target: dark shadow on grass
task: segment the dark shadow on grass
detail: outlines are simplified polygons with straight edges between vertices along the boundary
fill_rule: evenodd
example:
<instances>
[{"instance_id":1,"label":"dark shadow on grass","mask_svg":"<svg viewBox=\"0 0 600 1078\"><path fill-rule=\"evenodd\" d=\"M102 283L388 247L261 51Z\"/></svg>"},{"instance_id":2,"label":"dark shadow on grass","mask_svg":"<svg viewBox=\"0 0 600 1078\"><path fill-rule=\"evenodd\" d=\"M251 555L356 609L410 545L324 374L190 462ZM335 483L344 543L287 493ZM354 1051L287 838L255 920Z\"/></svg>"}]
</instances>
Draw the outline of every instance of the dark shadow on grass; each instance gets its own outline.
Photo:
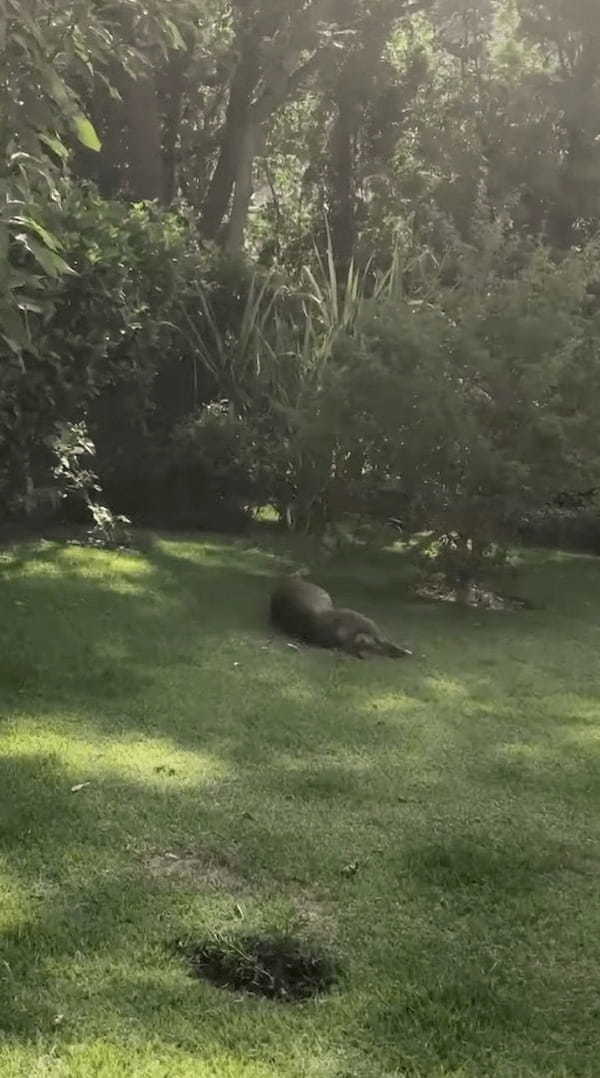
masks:
<instances>
[{"instance_id":1,"label":"dark shadow on grass","mask_svg":"<svg viewBox=\"0 0 600 1078\"><path fill-rule=\"evenodd\" d=\"M409 842L396 862L402 876L406 874L423 886L444 892L469 889L492 892L504 898L532 892L550 886L552 877L567 867L564 848L554 842L549 842L541 827L536 834L530 833L526 835L511 833L500 839L496 836L492 839L483 832L446 837L443 841L435 840L414 845Z\"/></svg>"},{"instance_id":2,"label":"dark shadow on grass","mask_svg":"<svg viewBox=\"0 0 600 1078\"><path fill-rule=\"evenodd\" d=\"M61 1048L101 1032L117 1037L123 1021L145 1038L208 1055L231 1049L224 1034L229 1016L235 1019L240 1006L237 997L198 983L168 944L189 929L210 934L222 918L236 925L235 908L240 899L251 909L256 889L264 879L264 868L256 867L255 853L271 841L267 821L243 822L241 811L231 819L217 808L220 788L151 789L112 777L97 777L86 790L72 791L74 775L55 756L31 753L0 760L0 854L5 860L10 881L30 906L26 920L17 914L13 925L0 934L0 1028L5 1037L33 1047L50 1038L60 1058ZM237 850L244 841L246 827L250 852L239 859L239 891L230 892L230 879L159 877L148 871L148 850L176 849L183 844L200 856L203 848ZM189 924L189 909L196 893L206 894L213 917L205 923ZM242 1058L246 1052L258 1053L252 1025L241 1024L234 1051ZM290 829L285 839L303 853L297 835ZM252 1013L258 1005L246 999L243 1006ZM259 1020L268 1024L268 1016L258 1010ZM260 925L260 906L254 920Z\"/></svg>"},{"instance_id":3,"label":"dark shadow on grass","mask_svg":"<svg viewBox=\"0 0 600 1078\"><path fill-rule=\"evenodd\" d=\"M69 773L56 756L25 754L0 759L0 850L15 886L34 902L34 912L25 923L20 920L0 937L0 958L10 976L1 983L10 992L0 1010L0 1024L6 1032L33 1035L39 1029L51 1030L51 1013L43 1004L47 984L61 975L51 971L65 961L113 954L116 961L133 946L162 948L169 929L159 917L164 904L163 883L149 875L146 864L146 849L162 849L174 843L173 818L181 835L189 843L201 826L204 842L219 846L234 842L234 836L222 837L222 824L211 809L211 793L204 797L194 788L167 793L163 788L150 789L111 777L97 777L86 790L72 791L74 773ZM44 953L50 958L50 971L44 972ZM19 986L11 1003L10 988ZM77 986L71 986L71 996L78 997Z\"/></svg>"},{"instance_id":4,"label":"dark shadow on grass","mask_svg":"<svg viewBox=\"0 0 600 1078\"><path fill-rule=\"evenodd\" d=\"M164 664L203 662L226 629L242 632L261 626L256 615L265 591L259 580L229 561L219 566L193 564L155 549L148 557L125 554L147 570L138 575L125 569L116 573L114 588L105 579L87 575L68 558L69 548L57 543L23 550L0 567L0 584L4 616L0 621L0 688L17 707L22 693L38 698L41 706L88 706L98 711L99 698L117 703L147 689ZM85 566L101 565L102 553L84 550ZM231 591L239 597L234 625L231 614ZM21 575L23 569L35 570Z\"/></svg>"}]
</instances>

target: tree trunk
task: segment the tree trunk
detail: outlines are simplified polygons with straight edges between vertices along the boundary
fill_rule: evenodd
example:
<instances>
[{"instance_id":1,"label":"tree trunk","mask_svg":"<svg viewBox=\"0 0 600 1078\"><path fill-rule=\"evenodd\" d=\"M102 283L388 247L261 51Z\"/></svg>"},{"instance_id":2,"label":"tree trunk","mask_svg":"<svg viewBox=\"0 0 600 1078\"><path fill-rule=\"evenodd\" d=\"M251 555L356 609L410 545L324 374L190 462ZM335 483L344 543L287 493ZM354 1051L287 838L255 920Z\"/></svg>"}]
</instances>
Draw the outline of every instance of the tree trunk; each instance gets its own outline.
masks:
<instances>
[{"instance_id":1,"label":"tree trunk","mask_svg":"<svg viewBox=\"0 0 600 1078\"><path fill-rule=\"evenodd\" d=\"M130 196L135 200L157 200L164 203L165 195L165 172L162 151L162 128L154 77L149 75L135 79L127 78L125 86L125 111L129 149L129 166L127 184Z\"/></svg>"},{"instance_id":2,"label":"tree trunk","mask_svg":"<svg viewBox=\"0 0 600 1078\"><path fill-rule=\"evenodd\" d=\"M330 210L332 233L332 243L336 264L343 270L347 269L353 255L355 240L354 169L354 149L353 145L356 125L355 111L351 100L342 87L337 99L337 114L330 137L329 148L330 159L329 166Z\"/></svg>"},{"instance_id":3,"label":"tree trunk","mask_svg":"<svg viewBox=\"0 0 600 1078\"><path fill-rule=\"evenodd\" d=\"M244 237L252 194L252 180L254 161L264 148L265 138L264 132L249 122L239 147L234 180L234 197L226 236L225 249L228 254L235 255L240 253L243 247Z\"/></svg>"},{"instance_id":4,"label":"tree trunk","mask_svg":"<svg viewBox=\"0 0 600 1078\"><path fill-rule=\"evenodd\" d=\"M178 51L170 54L169 61L158 87L158 99L162 103L164 118L163 151L164 185L164 201L167 206L173 202L176 196L178 187L177 166L177 150L182 112L182 105L186 67L188 62L188 54Z\"/></svg>"},{"instance_id":5,"label":"tree trunk","mask_svg":"<svg viewBox=\"0 0 600 1078\"><path fill-rule=\"evenodd\" d=\"M101 141L101 149L98 153L87 149L76 139L72 139L72 157L74 171L78 177L95 182L104 198L112 198L117 195L122 185L122 175L127 156L127 152L124 135L124 110L122 101L111 96L106 85L100 79L96 79L89 99L86 103L92 121ZM122 70L120 65L114 64L107 73L112 85L120 86L122 78Z\"/></svg>"},{"instance_id":6,"label":"tree trunk","mask_svg":"<svg viewBox=\"0 0 600 1078\"><path fill-rule=\"evenodd\" d=\"M338 73L333 93L336 115L329 139L329 170L328 180L332 241L336 263L342 272L346 270L353 256L356 238L356 140L365 113L373 94L384 48L394 22L402 12L402 6L395 0L390 0L369 12L363 22L357 46L348 53ZM338 0L338 19L342 18L346 0Z\"/></svg>"},{"instance_id":7,"label":"tree trunk","mask_svg":"<svg viewBox=\"0 0 600 1078\"><path fill-rule=\"evenodd\" d=\"M226 247L229 253L236 253L242 249L252 190L252 171L255 158L265 147L267 122L288 97L316 67L322 55L316 34L320 20L326 17L332 0L314 0L297 18L291 29L284 20L276 33L270 32L270 42L267 47L257 27L243 39L240 60L232 85L219 158L202 213L202 230L205 236L214 237L222 224L233 192L234 196ZM262 90L256 100L251 100L261 78ZM302 63L302 57L312 49L312 56Z\"/></svg>"},{"instance_id":8,"label":"tree trunk","mask_svg":"<svg viewBox=\"0 0 600 1078\"><path fill-rule=\"evenodd\" d=\"M218 159L203 206L200 225L203 235L209 239L214 239L218 233L228 210L236 176L239 169L240 148L244 138L252 94L256 87L259 76L259 66L256 42L247 38L242 43L242 49L240 59L232 81Z\"/></svg>"}]
</instances>

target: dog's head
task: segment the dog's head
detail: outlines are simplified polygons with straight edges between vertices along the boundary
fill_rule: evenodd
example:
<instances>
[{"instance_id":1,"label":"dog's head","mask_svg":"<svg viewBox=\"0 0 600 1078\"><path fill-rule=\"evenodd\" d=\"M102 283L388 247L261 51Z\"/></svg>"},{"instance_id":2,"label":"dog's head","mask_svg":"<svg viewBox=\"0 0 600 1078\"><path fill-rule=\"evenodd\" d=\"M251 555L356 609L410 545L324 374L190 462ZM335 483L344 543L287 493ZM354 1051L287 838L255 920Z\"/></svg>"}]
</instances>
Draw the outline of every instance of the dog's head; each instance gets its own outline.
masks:
<instances>
[{"instance_id":1,"label":"dog's head","mask_svg":"<svg viewBox=\"0 0 600 1078\"><path fill-rule=\"evenodd\" d=\"M372 655L379 655L394 658L399 658L412 655L412 652L408 649L397 646L390 641L382 637L377 636L372 633L362 632L355 633L352 643L352 653L357 657L362 659Z\"/></svg>"}]
</instances>

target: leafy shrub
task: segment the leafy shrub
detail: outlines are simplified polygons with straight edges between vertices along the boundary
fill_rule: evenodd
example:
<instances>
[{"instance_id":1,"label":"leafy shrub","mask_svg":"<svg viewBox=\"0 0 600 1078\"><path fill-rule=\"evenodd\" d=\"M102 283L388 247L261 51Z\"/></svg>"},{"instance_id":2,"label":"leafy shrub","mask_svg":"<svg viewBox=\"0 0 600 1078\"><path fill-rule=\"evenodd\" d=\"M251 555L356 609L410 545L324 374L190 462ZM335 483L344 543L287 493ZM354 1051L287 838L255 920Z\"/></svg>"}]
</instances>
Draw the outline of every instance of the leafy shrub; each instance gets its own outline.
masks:
<instances>
[{"instance_id":1,"label":"leafy shrub","mask_svg":"<svg viewBox=\"0 0 600 1078\"><path fill-rule=\"evenodd\" d=\"M302 287L291 290L258 281L247 290L237 333L227 337L219 330L209 295L203 294L194 328L208 367L216 354L235 414L253 434L248 443L254 457L255 498L260 491L297 529L342 534L345 525L364 530L365 519L377 528L389 516L401 520L405 534L428 532L438 564L455 587L464 588L470 578L498 563L517 534L522 514L544 504L563 488L593 483L599 472L600 358L600 327L585 313L586 285L595 271L595 246L555 263L543 247L522 246L496 222L482 227L476 244L450 251L454 269L451 284L438 274L434 260L418 279L412 272L412 254L399 252L389 272L375 282L351 267L344 281L337 277L332 257L305 270ZM240 477L229 471L233 490Z\"/></svg>"},{"instance_id":2,"label":"leafy shrub","mask_svg":"<svg viewBox=\"0 0 600 1078\"><path fill-rule=\"evenodd\" d=\"M2 367L0 375L0 449L4 466L1 475L5 502L18 512L36 489L45 490L53 479L47 446L58 422L76 423L89 416L90 429L99 449L98 468L110 470L115 443L117 457L120 450L107 412L103 426L94 422L93 408L105 394L120 396L127 409L116 412L126 430L141 434L154 405L152 391L160 370L169 362L177 369L192 363L181 347L181 336L169 318L187 278L196 278L204 262L186 221L175 213L162 213L150 207L105 201L89 186L78 188L65 184L60 201L47 210L46 225L61 234L63 250L75 272L54 282L53 308L36 330L36 347Z\"/></svg>"},{"instance_id":3,"label":"leafy shrub","mask_svg":"<svg viewBox=\"0 0 600 1078\"><path fill-rule=\"evenodd\" d=\"M180 523L205 527L229 528L244 523L257 499L257 471L255 445L250 428L235 412L229 401L210 402L177 424L173 432L171 442L171 479L182 492L176 510Z\"/></svg>"},{"instance_id":4,"label":"leafy shrub","mask_svg":"<svg viewBox=\"0 0 600 1078\"><path fill-rule=\"evenodd\" d=\"M56 460L54 471L60 497L73 499L77 505L85 510L83 520L89 525L85 541L92 545L110 548L131 545L130 519L122 515L115 514L99 500L102 492L97 476L90 463L96 451L84 423L72 424L63 424L50 443Z\"/></svg>"},{"instance_id":5,"label":"leafy shrub","mask_svg":"<svg viewBox=\"0 0 600 1078\"><path fill-rule=\"evenodd\" d=\"M590 498L588 505L572 506L563 506L551 504L533 510L526 514L519 524L519 537L521 541L531 545L600 554L600 506L597 498Z\"/></svg>"},{"instance_id":6,"label":"leafy shrub","mask_svg":"<svg viewBox=\"0 0 600 1078\"><path fill-rule=\"evenodd\" d=\"M389 271L379 277L350 267L344 279L337 277L332 255L305 268L301 282L285 281L201 250L185 214L102 201L92 188L68 189L54 211L69 259L78 274L57 281L54 311L38 333L38 351L2 372L8 392L0 400L0 435L7 449L0 478L17 505L65 479L53 471L48 446L58 418L71 426L86 419L97 450L96 469L114 511L187 526L241 527L252 507L271 503L293 527L346 541L347 536L381 536L390 517L401 522L404 537L426 532L439 567L457 589L498 561L518 533L522 519L543 510L561 490L592 487L600 481L600 322L586 305L586 289L598 263L595 245L555 262L543 247L522 246L497 222L484 226L470 248L455 242L443 274L432 258L416 272L415 250L397 251Z\"/></svg>"}]
</instances>

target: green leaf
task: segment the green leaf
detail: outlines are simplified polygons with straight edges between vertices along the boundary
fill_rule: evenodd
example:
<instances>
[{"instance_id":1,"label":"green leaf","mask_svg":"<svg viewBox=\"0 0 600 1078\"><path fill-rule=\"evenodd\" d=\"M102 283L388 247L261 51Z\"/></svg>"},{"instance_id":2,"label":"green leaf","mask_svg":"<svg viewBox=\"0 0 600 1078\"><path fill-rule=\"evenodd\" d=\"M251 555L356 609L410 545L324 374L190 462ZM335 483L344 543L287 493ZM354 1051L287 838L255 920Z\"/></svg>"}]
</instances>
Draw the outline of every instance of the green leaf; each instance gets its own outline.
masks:
<instances>
[{"instance_id":1,"label":"green leaf","mask_svg":"<svg viewBox=\"0 0 600 1078\"><path fill-rule=\"evenodd\" d=\"M76 271L71 268L60 255L44 246L32 237L26 233L21 233L15 237L32 255L50 277L56 278L64 274L69 274L76 275Z\"/></svg>"},{"instance_id":2,"label":"green leaf","mask_svg":"<svg viewBox=\"0 0 600 1078\"><path fill-rule=\"evenodd\" d=\"M74 109L74 104L72 95L66 85L50 65L43 65L40 70L45 77L46 85L49 94L60 107L65 115L70 116Z\"/></svg>"},{"instance_id":3,"label":"green leaf","mask_svg":"<svg viewBox=\"0 0 600 1078\"><path fill-rule=\"evenodd\" d=\"M50 250L57 251L63 247L59 239L32 218L20 215L14 217L9 220L9 224L15 224L32 230L41 238L43 242Z\"/></svg>"},{"instance_id":4,"label":"green leaf","mask_svg":"<svg viewBox=\"0 0 600 1078\"><path fill-rule=\"evenodd\" d=\"M186 50L186 44L176 24L171 19L165 19L165 24L170 33L172 45L176 49L181 49Z\"/></svg>"},{"instance_id":5,"label":"green leaf","mask_svg":"<svg viewBox=\"0 0 600 1078\"><path fill-rule=\"evenodd\" d=\"M41 71L45 79L46 86L50 95L59 106L64 114L68 119L79 141L88 148L97 152L101 149L101 144L93 125L85 115L78 109L76 98L71 89L67 86L50 65L43 65Z\"/></svg>"},{"instance_id":6,"label":"green leaf","mask_svg":"<svg viewBox=\"0 0 600 1078\"><path fill-rule=\"evenodd\" d=\"M102 145L100 141L93 125L82 112L78 112L71 117L71 122L74 130L80 142L87 148L96 152L100 151Z\"/></svg>"},{"instance_id":7,"label":"green leaf","mask_svg":"<svg viewBox=\"0 0 600 1078\"><path fill-rule=\"evenodd\" d=\"M64 160L68 159L69 152L59 137L40 132L39 137L57 156Z\"/></svg>"},{"instance_id":8,"label":"green leaf","mask_svg":"<svg viewBox=\"0 0 600 1078\"><path fill-rule=\"evenodd\" d=\"M36 298L20 294L15 298L19 310L42 314L49 310L49 303L44 303Z\"/></svg>"},{"instance_id":9,"label":"green leaf","mask_svg":"<svg viewBox=\"0 0 600 1078\"><path fill-rule=\"evenodd\" d=\"M122 101L122 96L118 90L102 70L95 70L95 76L106 88L112 100Z\"/></svg>"}]
</instances>

